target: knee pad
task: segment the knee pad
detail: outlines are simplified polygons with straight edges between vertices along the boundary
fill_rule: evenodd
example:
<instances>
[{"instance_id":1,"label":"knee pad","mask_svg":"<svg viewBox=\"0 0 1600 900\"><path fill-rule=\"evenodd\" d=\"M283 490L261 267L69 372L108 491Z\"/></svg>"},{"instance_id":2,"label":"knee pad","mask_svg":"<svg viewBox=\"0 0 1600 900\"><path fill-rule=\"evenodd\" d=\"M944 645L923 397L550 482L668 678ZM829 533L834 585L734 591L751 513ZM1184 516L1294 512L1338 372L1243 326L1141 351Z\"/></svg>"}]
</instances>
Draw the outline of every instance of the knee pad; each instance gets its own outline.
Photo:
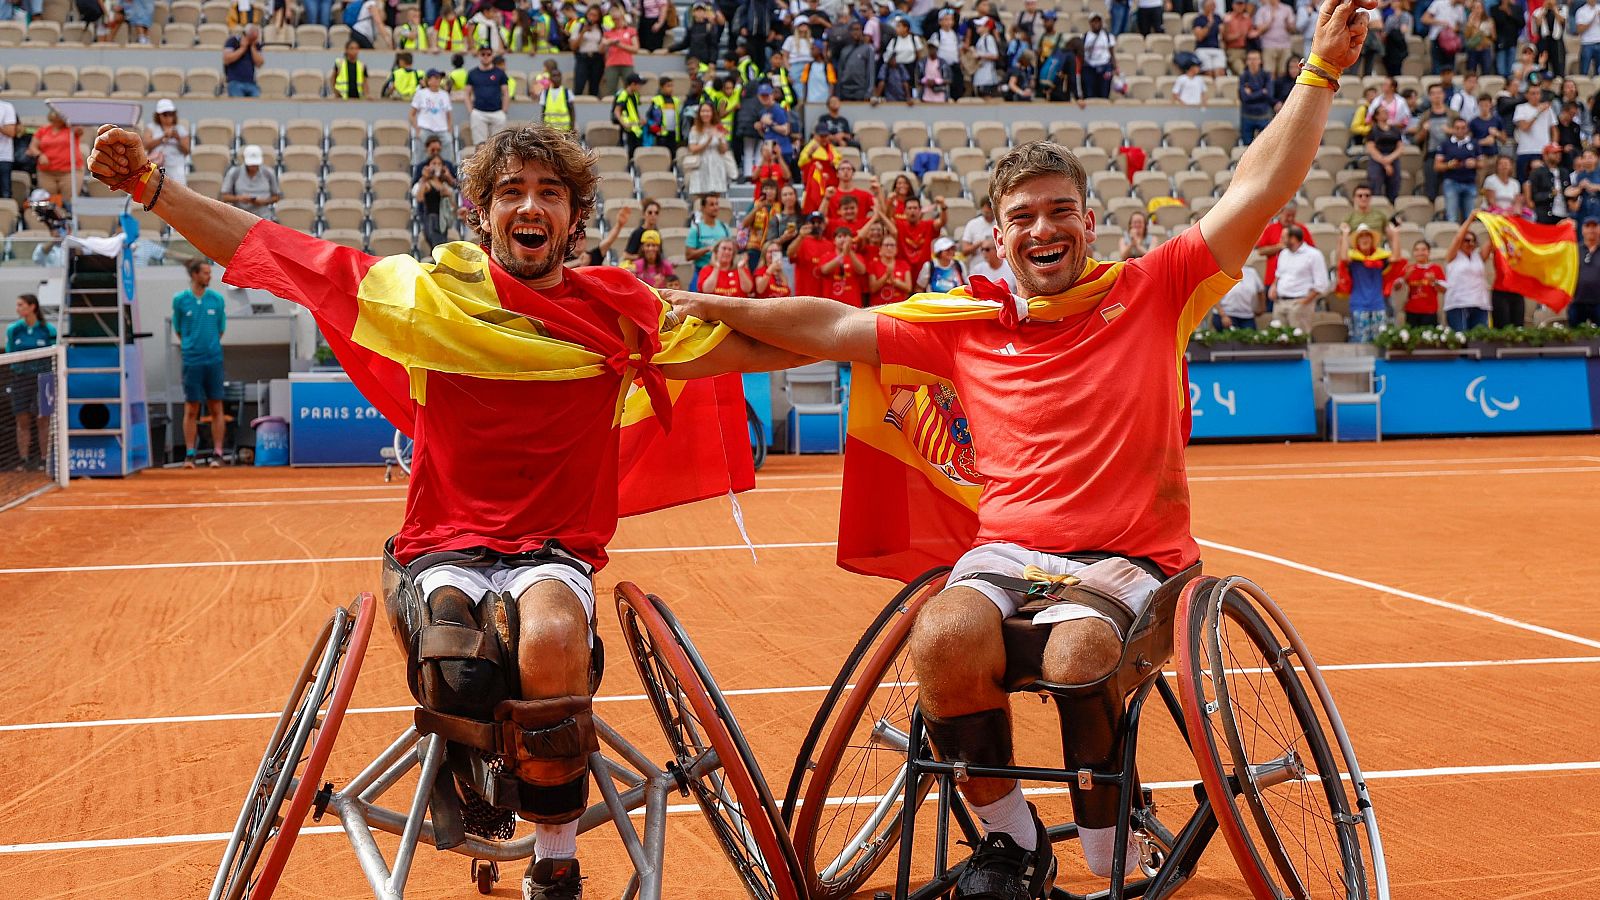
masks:
<instances>
[{"instance_id":1,"label":"knee pad","mask_svg":"<svg viewBox=\"0 0 1600 900\"><path fill-rule=\"evenodd\" d=\"M1112 684L1103 683L1096 688L1065 694L1053 694L1060 718L1064 765L1067 770L1089 769L1098 772L1112 772L1120 768L1125 736L1123 703ZM1130 802L1137 793L1137 780L1134 776L1131 796L1123 801L1114 785L1098 784L1086 790L1073 783L1069 788L1076 823L1089 828L1114 827L1117 820L1119 801Z\"/></svg>"},{"instance_id":2,"label":"knee pad","mask_svg":"<svg viewBox=\"0 0 1600 900\"><path fill-rule=\"evenodd\" d=\"M1009 709L998 708L944 719L924 714L924 722L931 742L941 758L985 766L1005 766L1011 764L1013 747Z\"/></svg>"},{"instance_id":3,"label":"knee pad","mask_svg":"<svg viewBox=\"0 0 1600 900\"><path fill-rule=\"evenodd\" d=\"M461 590L449 586L437 588L425 598L426 617L411 637L408 654L407 679L414 697L425 708L449 715L488 721L498 704L517 695L520 679L516 658L518 621L513 598L491 592L475 605Z\"/></svg>"},{"instance_id":4,"label":"knee pad","mask_svg":"<svg viewBox=\"0 0 1600 900\"><path fill-rule=\"evenodd\" d=\"M501 745L518 781L516 806L524 819L543 824L563 824L580 818L588 804L589 777L588 756L600 748L592 714L592 697L585 695L532 700L504 700L493 711L501 732Z\"/></svg>"}]
</instances>

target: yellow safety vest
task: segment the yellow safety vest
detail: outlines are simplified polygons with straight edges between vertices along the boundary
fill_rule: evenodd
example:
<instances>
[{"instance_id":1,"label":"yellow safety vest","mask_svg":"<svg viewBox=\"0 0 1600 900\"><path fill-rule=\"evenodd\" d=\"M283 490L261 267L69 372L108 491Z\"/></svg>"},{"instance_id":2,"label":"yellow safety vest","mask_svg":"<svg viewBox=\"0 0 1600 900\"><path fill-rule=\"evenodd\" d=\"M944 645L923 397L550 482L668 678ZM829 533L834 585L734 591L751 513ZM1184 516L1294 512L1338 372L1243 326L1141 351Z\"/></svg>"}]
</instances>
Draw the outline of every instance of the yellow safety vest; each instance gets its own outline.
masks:
<instances>
[{"instance_id":1,"label":"yellow safety vest","mask_svg":"<svg viewBox=\"0 0 1600 900\"><path fill-rule=\"evenodd\" d=\"M661 136L677 138L682 128L681 109L679 100L675 97L668 98L658 94L651 102L653 106L662 111L661 118ZM666 110L671 110L671 127L667 126L668 118Z\"/></svg>"},{"instance_id":2,"label":"yellow safety vest","mask_svg":"<svg viewBox=\"0 0 1600 900\"><path fill-rule=\"evenodd\" d=\"M436 27L436 37L439 51L452 52L465 46L465 37L460 18L454 18L449 20L441 20Z\"/></svg>"},{"instance_id":3,"label":"yellow safety vest","mask_svg":"<svg viewBox=\"0 0 1600 900\"><path fill-rule=\"evenodd\" d=\"M408 50L418 50L426 52L431 49L426 26L420 24L413 30L409 24L402 24L400 28L402 36L399 41L399 49Z\"/></svg>"},{"instance_id":4,"label":"yellow safety vest","mask_svg":"<svg viewBox=\"0 0 1600 900\"><path fill-rule=\"evenodd\" d=\"M496 27L491 24L480 22L472 26L472 36L474 46L479 49L486 48L492 48L494 34Z\"/></svg>"},{"instance_id":5,"label":"yellow safety vest","mask_svg":"<svg viewBox=\"0 0 1600 900\"><path fill-rule=\"evenodd\" d=\"M734 86L732 91L728 94L723 119L723 124L731 133L734 126L734 118L742 99L742 92L743 84Z\"/></svg>"},{"instance_id":6,"label":"yellow safety vest","mask_svg":"<svg viewBox=\"0 0 1600 900\"><path fill-rule=\"evenodd\" d=\"M704 89L704 96L714 101L721 109L726 110L728 107L728 95L722 93L709 86Z\"/></svg>"},{"instance_id":7,"label":"yellow safety vest","mask_svg":"<svg viewBox=\"0 0 1600 900\"><path fill-rule=\"evenodd\" d=\"M392 71L390 79L394 95L410 101L418 88L421 78L420 73L415 69L397 69Z\"/></svg>"},{"instance_id":8,"label":"yellow safety vest","mask_svg":"<svg viewBox=\"0 0 1600 900\"><path fill-rule=\"evenodd\" d=\"M451 70L448 77L453 90L463 90L466 85L466 70L462 68Z\"/></svg>"},{"instance_id":9,"label":"yellow safety vest","mask_svg":"<svg viewBox=\"0 0 1600 900\"><path fill-rule=\"evenodd\" d=\"M364 97L367 72L364 62L356 60L356 82L354 94L349 90L348 77L349 66L347 60L341 56L336 60L335 69L335 93L342 98L360 99Z\"/></svg>"},{"instance_id":10,"label":"yellow safety vest","mask_svg":"<svg viewBox=\"0 0 1600 900\"><path fill-rule=\"evenodd\" d=\"M741 82L749 82L754 76L759 76L760 72L759 68L750 57L744 57L738 61L736 68ZM752 75L751 69L755 69L755 75Z\"/></svg>"},{"instance_id":11,"label":"yellow safety vest","mask_svg":"<svg viewBox=\"0 0 1600 900\"><path fill-rule=\"evenodd\" d=\"M775 91L778 95L778 104L786 109L790 109L795 105L796 97L792 87L792 83L788 72L782 69L778 69L772 74L776 80ZM808 65L805 71L805 77L809 78L811 69ZM831 76L832 68L830 63L828 70ZM829 78L829 83L833 84L833 79Z\"/></svg>"},{"instance_id":12,"label":"yellow safety vest","mask_svg":"<svg viewBox=\"0 0 1600 900\"><path fill-rule=\"evenodd\" d=\"M518 81L508 73L508 82L507 86L508 92L508 99L513 101L517 98Z\"/></svg>"},{"instance_id":13,"label":"yellow safety vest","mask_svg":"<svg viewBox=\"0 0 1600 900\"><path fill-rule=\"evenodd\" d=\"M614 100L614 106L621 106L624 110L618 118L618 123L623 129L637 138L642 136L643 131L639 112L638 97L630 93L624 88L618 92Z\"/></svg>"},{"instance_id":14,"label":"yellow safety vest","mask_svg":"<svg viewBox=\"0 0 1600 900\"><path fill-rule=\"evenodd\" d=\"M544 94L543 123L550 127L565 131L573 131L573 121L570 91L563 87L550 86Z\"/></svg>"}]
</instances>

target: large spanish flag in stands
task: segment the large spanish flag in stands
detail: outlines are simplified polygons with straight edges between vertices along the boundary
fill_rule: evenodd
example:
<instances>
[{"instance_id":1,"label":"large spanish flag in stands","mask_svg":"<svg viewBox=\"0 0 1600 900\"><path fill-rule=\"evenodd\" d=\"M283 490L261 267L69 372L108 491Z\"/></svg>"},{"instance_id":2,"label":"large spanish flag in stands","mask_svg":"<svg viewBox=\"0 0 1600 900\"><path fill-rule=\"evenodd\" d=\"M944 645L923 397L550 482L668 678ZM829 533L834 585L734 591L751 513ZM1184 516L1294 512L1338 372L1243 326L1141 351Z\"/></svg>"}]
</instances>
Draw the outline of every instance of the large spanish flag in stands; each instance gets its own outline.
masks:
<instances>
[{"instance_id":1,"label":"large spanish flag in stands","mask_svg":"<svg viewBox=\"0 0 1600 900\"><path fill-rule=\"evenodd\" d=\"M569 270L568 277L585 281L586 295L617 312L626 339L620 347L611 333L594 333L575 321L537 320L502 307L496 282L509 278L479 246L463 242L435 246L433 263L404 256L373 259L356 287L353 323L347 308L330 305L311 308L328 343L364 396L396 427L410 434L414 430L416 405L426 404L429 372L450 373L488 379L559 381L594 377L613 370L625 374L615 419L620 444L618 514L633 515L755 486L741 381L737 374L686 382L666 380L659 366L696 359L713 349L731 332L726 326L692 319L667 327L665 317L671 308L630 273L613 267ZM334 247L271 228L299 253L336 252ZM316 268L317 259L300 259L299 265ZM690 464L715 459L716 465ZM551 337L554 330L570 339Z\"/></svg>"},{"instance_id":2,"label":"large spanish flag in stands","mask_svg":"<svg viewBox=\"0 0 1600 900\"><path fill-rule=\"evenodd\" d=\"M984 477L976 471L974 446L959 399L950 381L903 366L857 364L853 366L837 557L840 567L857 573L909 581L933 566L948 565L971 547L978 530L977 507ZM1084 279L1064 294L1023 300L982 276L949 294L919 294L903 302L870 308L873 313L916 322L974 320L1062 319L1097 307L1115 283L1123 264L1089 261Z\"/></svg>"},{"instance_id":3,"label":"large spanish flag in stands","mask_svg":"<svg viewBox=\"0 0 1600 900\"><path fill-rule=\"evenodd\" d=\"M1570 223L1546 225L1532 223L1522 219L1479 211L1475 216L1487 229L1495 258L1494 289L1520 294L1560 312L1570 303L1576 284L1578 267L1575 230Z\"/></svg>"}]
</instances>

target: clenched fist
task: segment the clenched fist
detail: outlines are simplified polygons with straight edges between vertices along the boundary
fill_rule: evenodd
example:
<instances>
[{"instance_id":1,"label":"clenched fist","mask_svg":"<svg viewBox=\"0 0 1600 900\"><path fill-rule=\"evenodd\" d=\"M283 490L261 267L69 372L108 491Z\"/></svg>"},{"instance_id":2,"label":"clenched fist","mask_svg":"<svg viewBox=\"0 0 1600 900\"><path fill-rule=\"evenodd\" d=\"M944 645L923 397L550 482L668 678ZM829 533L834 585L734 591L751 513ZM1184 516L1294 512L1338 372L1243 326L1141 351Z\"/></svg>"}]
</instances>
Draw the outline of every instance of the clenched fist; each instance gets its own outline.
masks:
<instances>
[{"instance_id":1,"label":"clenched fist","mask_svg":"<svg viewBox=\"0 0 1600 900\"><path fill-rule=\"evenodd\" d=\"M109 124L100 127L88 160L88 167L91 174L103 183L114 187L124 182L137 173L141 172L150 164L142 142L137 133Z\"/></svg>"},{"instance_id":2,"label":"clenched fist","mask_svg":"<svg viewBox=\"0 0 1600 900\"><path fill-rule=\"evenodd\" d=\"M1369 25L1368 13L1376 8L1378 0L1323 0L1312 40L1312 53L1341 70L1348 69L1358 61L1365 41Z\"/></svg>"}]
</instances>

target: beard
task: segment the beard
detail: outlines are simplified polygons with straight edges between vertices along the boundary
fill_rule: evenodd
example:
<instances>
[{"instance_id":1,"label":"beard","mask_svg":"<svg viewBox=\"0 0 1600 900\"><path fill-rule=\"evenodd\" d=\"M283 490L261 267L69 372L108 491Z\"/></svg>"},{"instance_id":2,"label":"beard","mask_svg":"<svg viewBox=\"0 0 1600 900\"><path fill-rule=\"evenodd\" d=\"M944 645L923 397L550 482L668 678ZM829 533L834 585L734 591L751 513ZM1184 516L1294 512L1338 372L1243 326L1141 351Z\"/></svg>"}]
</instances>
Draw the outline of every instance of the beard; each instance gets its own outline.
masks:
<instances>
[{"instance_id":1,"label":"beard","mask_svg":"<svg viewBox=\"0 0 1600 900\"><path fill-rule=\"evenodd\" d=\"M494 234L491 243L491 252L495 260L507 273L520 280L533 281L545 278L561 268L570 254L575 238L570 233L559 239L552 236L544 249L548 251L545 257L536 261L524 261L516 255L515 249L518 245L507 233Z\"/></svg>"}]
</instances>

